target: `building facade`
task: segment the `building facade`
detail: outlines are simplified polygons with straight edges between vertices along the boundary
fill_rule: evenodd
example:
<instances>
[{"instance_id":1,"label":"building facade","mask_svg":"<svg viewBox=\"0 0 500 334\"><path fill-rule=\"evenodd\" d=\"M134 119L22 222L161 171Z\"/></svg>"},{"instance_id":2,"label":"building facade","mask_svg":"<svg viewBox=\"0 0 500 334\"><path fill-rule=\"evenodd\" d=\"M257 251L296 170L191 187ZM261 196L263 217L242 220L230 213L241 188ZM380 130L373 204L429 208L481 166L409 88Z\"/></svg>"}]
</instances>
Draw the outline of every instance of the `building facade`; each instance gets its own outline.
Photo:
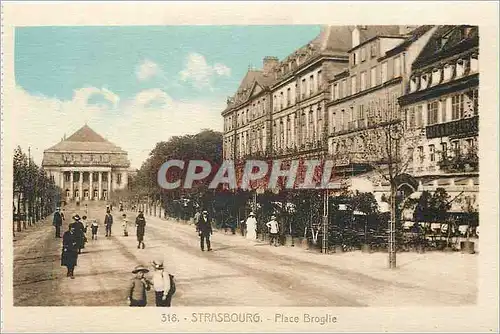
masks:
<instances>
[{"instance_id":1,"label":"building facade","mask_svg":"<svg viewBox=\"0 0 500 334\"><path fill-rule=\"evenodd\" d=\"M127 188L130 163L126 152L98 134L87 125L85 125L69 137L62 140L57 144L44 151L42 166L55 183L60 187L66 200L109 200L113 191Z\"/></svg>"},{"instance_id":2,"label":"building facade","mask_svg":"<svg viewBox=\"0 0 500 334\"><path fill-rule=\"evenodd\" d=\"M374 192L379 201L388 189L388 182L381 177L379 172L372 172L376 167L384 169L392 152L388 151L388 133L390 126L402 121L402 112L397 99L403 95L411 73L411 65L420 53L436 28L428 25L402 31L395 27L387 26L385 32L379 31L377 35L358 44L353 37L353 46L349 51L349 66L330 81L330 100L327 104L329 125L328 130L328 151L336 166L336 173L342 175L352 183L358 176L369 181L367 188L361 190Z\"/></svg>"},{"instance_id":3,"label":"building facade","mask_svg":"<svg viewBox=\"0 0 500 334\"><path fill-rule=\"evenodd\" d=\"M450 196L455 199L452 203L452 211L473 211L478 209L479 175L478 153L479 115L478 91L479 83L479 39L478 28L474 26L440 26L435 32L413 64L409 83L405 87L405 95L398 100L404 111L406 133L416 138L414 153L408 171L419 180L419 191L433 191L439 187L445 188Z\"/></svg>"},{"instance_id":4,"label":"building facade","mask_svg":"<svg viewBox=\"0 0 500 334\"><path fill-rule=\"evenodd\" d=\"M265 57L262 70L248 70L235 95L227 99L227 107L222 113L224 120L224 159L239 159L252 156L263 156L275 158L292 159L302 157L323 157L328 154L328 136L329 122L326 104L330 99L330 88L328 83L349 65L349 51L352 47L381 34L399 35L409 29L408 27L394 26L324 26L317 37L281 61L274 57Z\"/></svg>"}]
</instances>

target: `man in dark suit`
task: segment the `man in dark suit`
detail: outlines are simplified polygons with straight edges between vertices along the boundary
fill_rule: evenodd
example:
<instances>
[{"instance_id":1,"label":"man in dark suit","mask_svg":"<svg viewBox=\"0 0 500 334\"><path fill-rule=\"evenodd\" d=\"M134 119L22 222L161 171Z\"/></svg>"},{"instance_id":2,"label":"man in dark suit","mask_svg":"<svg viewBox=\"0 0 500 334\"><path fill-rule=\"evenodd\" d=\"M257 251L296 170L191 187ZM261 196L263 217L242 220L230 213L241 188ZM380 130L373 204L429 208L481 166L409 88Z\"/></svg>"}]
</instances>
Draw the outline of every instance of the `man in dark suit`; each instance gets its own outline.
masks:
<instances>
[{"instance_id":1,"label":"man in dark suit","mask_svg":"<svg viewBox=\"0 0 500 334\"><path fill-rule=\"evenodd\" d=\"M200 246L202 251L204 251L204 245L206 241L206 243L208 252L212 250L210 241L210 237L212 233L213 233L211 224L208 217L208 211L204 210L198 221L196 225L196 230L198 233L200 237Z\"/></svg>"},{"instance_id":2,"label":"man in dark suit","mask_svg":"<svg viewBox=\"0 0 500 334\"><path fill-rule=\"evenodd\" d=\"M54 214L53 220L53 224L55 227L55 237L57 238L61 238L61 228L63 220L63 217L60 211L60 210L59 206L56 210L56 211Z\"/></svg>"},{"instance_id":3,"label":"man in dark suit","mask_svg":"<svg viewBox=\"0 0 500 334\"><path fill-rule=\"evenodd\" d=\"M110 209L107 209L107 211L104 222L106 230L106 237L111 237L111 232L113 221L113 217L111 214Z\"/></svg>"}]
</instances>

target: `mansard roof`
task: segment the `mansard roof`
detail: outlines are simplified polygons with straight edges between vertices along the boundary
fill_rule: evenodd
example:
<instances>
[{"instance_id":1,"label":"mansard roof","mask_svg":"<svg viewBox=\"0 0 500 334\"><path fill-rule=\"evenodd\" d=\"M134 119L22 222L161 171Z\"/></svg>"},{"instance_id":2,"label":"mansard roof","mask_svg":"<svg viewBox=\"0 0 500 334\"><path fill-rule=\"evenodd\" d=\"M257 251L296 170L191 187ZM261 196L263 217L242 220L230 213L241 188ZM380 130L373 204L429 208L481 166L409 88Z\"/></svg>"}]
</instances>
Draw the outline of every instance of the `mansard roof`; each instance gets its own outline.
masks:
<instances>
[{"instance_id":1,"label":"mansard roof","mask_svg":"<svg viewBox=\"0 0 500 334\"><path fill-rule=\"evenodd\" d=\"M121 153L127 153L121 149L121 148L110 142L96 132L87 125L84 126L71 135L71 136L46 150L46 152L98 152Z\"/></svg>"},{"instance_id":2,"label":"mansard roof","mask_svg":"<svg viewBox=\"0 0 500 334\"><path fill-rule=\"evenodd\" d=\"M434 63L442 60L451 56L456 55L465 51L479 46L479 32L477 26L462 25L458 26L445 25L438 27L412 65L412 70L420 69Z\"/></svg>"}]
</instances>

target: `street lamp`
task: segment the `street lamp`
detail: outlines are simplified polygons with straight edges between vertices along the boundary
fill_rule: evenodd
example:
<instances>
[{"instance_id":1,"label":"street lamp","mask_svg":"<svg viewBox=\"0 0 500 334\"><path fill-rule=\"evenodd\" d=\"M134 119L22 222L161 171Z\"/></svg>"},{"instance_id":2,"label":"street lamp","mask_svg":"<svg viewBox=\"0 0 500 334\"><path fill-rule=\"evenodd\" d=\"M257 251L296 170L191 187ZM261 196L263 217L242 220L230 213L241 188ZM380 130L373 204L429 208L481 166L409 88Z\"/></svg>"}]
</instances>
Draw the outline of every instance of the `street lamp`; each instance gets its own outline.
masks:
<instances>
[{"instance_id":1,"label":"street lamp","mask_svg":"<svg viewBox=\"0 0 500 334\"><path fill-rule=\"evenodd\" d=\"M387 147L388 151L388 157L391 199L391 210L389 225L388 251L389 255L389 268L392 269L396 268L396 218L396 191L397 193L396 177L394 167L394 163L398 163L399 140L404 136L399 122L389 124L388 129L388 134L387 138L389 142Z\"/></svg>"}]
</instances>

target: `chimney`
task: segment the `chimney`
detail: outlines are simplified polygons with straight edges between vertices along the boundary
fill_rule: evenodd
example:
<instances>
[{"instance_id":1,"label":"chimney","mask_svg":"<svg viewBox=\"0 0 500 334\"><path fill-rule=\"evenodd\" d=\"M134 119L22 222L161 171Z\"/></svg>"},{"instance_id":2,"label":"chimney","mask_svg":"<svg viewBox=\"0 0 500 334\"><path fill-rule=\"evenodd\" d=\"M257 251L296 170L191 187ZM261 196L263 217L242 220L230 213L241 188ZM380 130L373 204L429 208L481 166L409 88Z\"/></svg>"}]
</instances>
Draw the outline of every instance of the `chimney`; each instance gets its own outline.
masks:
<instances>
[{"instance_id":1,"label":"chimney","mask_svg":"<svg viewBox=\"0 0 500 334\"><path fill-rule=\"evenodd\" d=\"M279 63L279 59L276 57L270 56L266 56L268 57L264 57L263 62L263 70L264 74L268 74L272 72L273 69L277 67Z\"/></svg>"},{"instance_id":2,"label":"chimney","mask_svg":"<svg viewBox=\"0 0 500 334\"><path fill-rule=\"evenodd\" d=\"M401 35L405 35L409 34L419 26L413 25L411 25L407 26L401 25L403 26L399 26L399 34Z\"/></svg>"},{"instance_id":3,"label":"chimney","mask_svg":"<svg viewBox=\"0 0 500 334\"><path fill-rule=\"evenodd\" d=\"M356 25L352 31L352 37L351 35L352 44L352 49L360 44L360 28L357 26Z\"/></svg>"}]
</instances>

